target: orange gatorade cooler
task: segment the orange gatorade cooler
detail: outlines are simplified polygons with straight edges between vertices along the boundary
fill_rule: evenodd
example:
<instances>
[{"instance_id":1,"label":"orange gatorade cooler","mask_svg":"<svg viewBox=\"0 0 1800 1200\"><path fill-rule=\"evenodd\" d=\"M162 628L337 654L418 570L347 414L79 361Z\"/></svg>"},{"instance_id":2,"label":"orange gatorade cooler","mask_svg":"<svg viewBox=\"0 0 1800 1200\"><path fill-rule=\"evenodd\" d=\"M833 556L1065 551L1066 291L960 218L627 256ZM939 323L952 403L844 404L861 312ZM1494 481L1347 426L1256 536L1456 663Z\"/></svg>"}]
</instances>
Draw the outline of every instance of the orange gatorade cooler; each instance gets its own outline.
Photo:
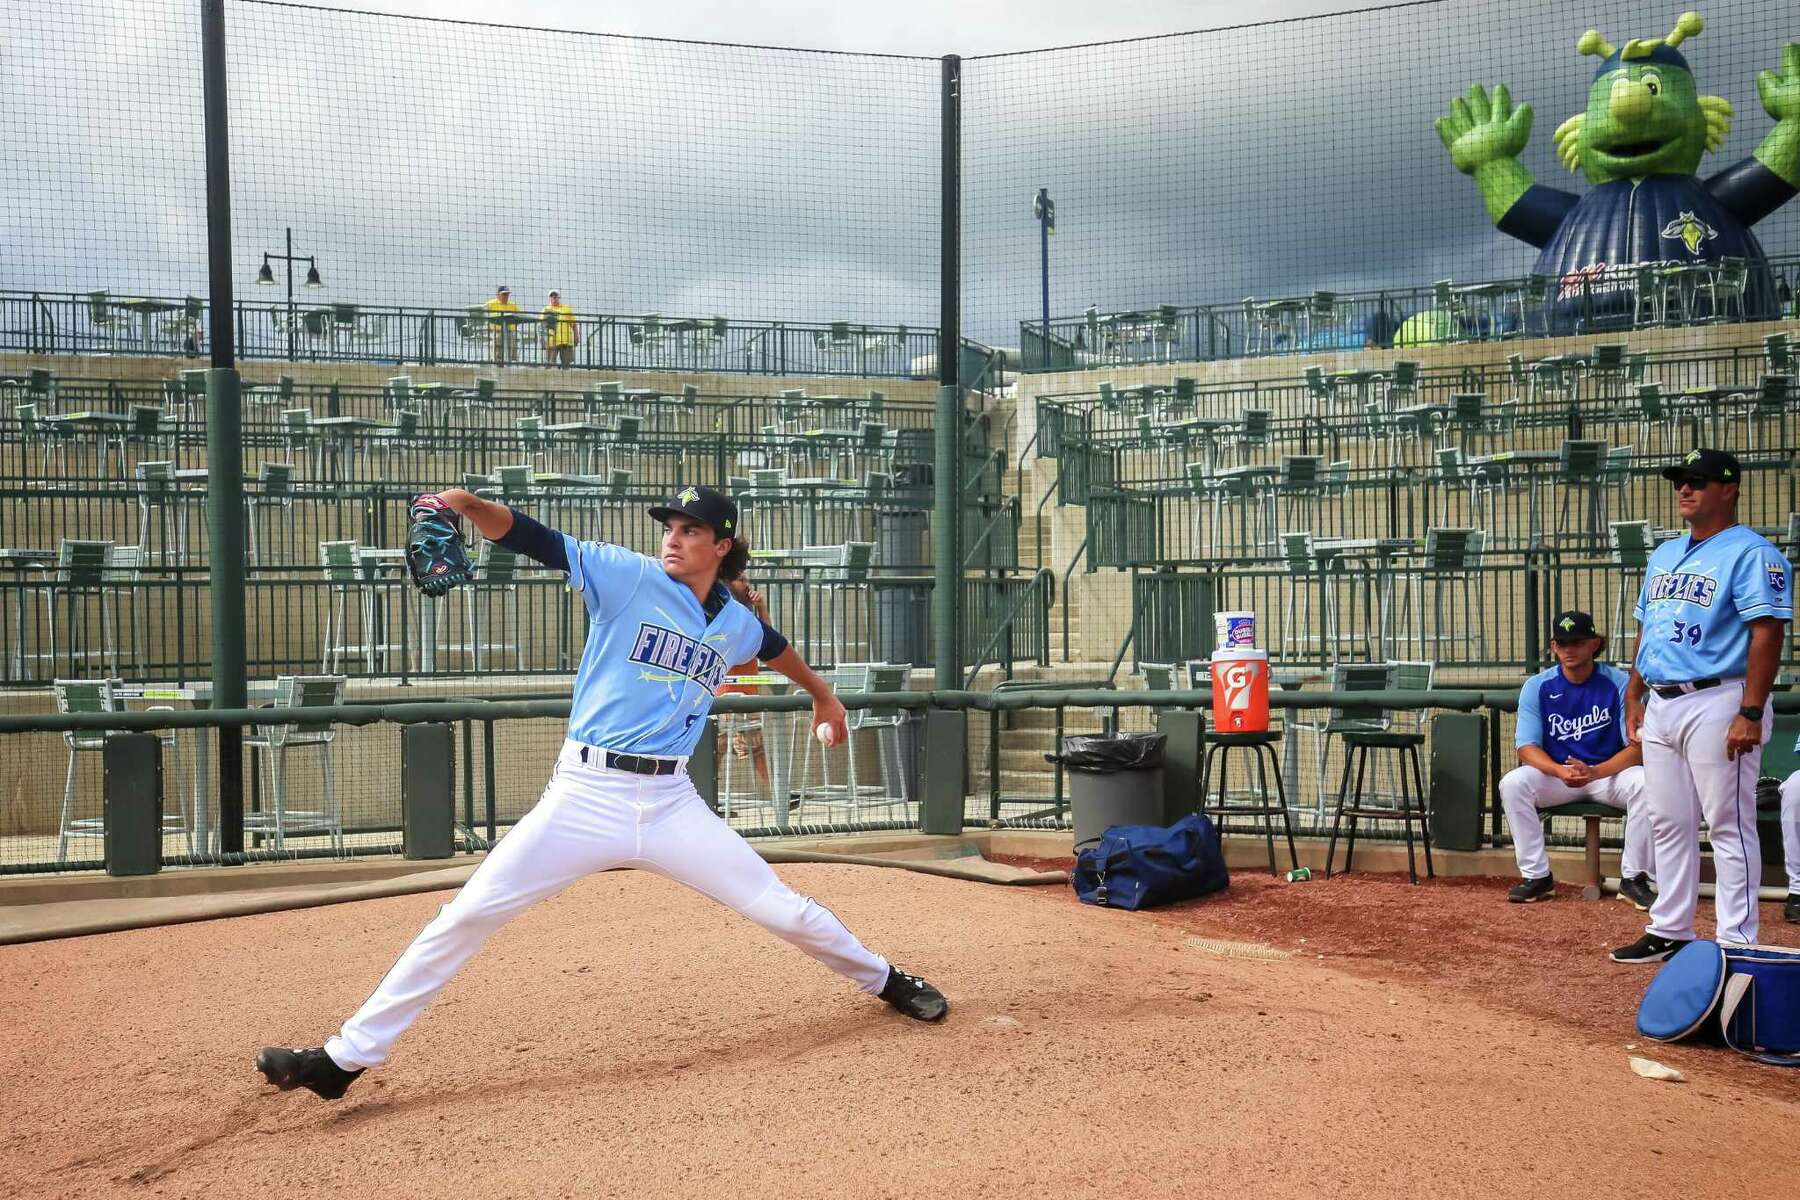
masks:
<instances>
[{"instance_id":1,"label":"orange gatorade cooler","mask_svg":"<svg viewBox=\"0 0 1800 1200\"><path fill-rule=\"evenodd\" d=\"M1269 690L1270 681L1268 655L1266 651L1250 649L1216 650L1211 659L1214 729L1222 733L1261 732L1269 730L1270 721Z\"/></svg>"}]
</instances>

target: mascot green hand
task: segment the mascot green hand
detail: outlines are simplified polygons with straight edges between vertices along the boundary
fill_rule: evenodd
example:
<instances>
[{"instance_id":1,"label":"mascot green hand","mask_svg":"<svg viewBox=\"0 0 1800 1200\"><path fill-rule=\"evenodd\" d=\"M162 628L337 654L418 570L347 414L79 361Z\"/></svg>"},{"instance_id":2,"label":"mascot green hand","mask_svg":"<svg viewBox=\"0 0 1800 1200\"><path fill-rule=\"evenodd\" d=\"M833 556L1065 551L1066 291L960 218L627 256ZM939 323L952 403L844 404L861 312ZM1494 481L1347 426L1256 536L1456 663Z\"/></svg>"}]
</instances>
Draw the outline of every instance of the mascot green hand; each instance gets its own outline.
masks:
<instances>
[{"instance_id":1,"label":"mascot green hand","mask_svg":"<svg viewBox=\"0 0 1800 1200\"><path fill-rule=\"evenodd\" d=\"M1535 273L1558 282L1550 316L1552 329L1571 330L1577 321L1629 312L1632 290L1644 283L1644 272L1663 266L1741 260L1744 264L1743 315L1751 318L1776 316L1776 299L1766 257L1750 229L1800 191L1800 43L1784 47L1781 69L1763 71L1756 82L1764 108L1777 124L1751 157L1703 181L1697 175L1702 159L1725 141L1735 113L1725 99L1700 94L1692 70L1677 48L1705 28L1701 16L1690 12L1664 38L1630 41L1616 48L1591 29L1577 41L1578 52L1603 59L1589 89L1587 108L1558 126L1553 142L1564 167L1584 175L1591 187L1583 196L1539 185L1519 158L1530 136L1531 108L1513 104L1506 87L1475 87L1435 124L1455 168L1475 179L1490 218L1500 230L1541 250Z\"/></svg>"}]
</instances>

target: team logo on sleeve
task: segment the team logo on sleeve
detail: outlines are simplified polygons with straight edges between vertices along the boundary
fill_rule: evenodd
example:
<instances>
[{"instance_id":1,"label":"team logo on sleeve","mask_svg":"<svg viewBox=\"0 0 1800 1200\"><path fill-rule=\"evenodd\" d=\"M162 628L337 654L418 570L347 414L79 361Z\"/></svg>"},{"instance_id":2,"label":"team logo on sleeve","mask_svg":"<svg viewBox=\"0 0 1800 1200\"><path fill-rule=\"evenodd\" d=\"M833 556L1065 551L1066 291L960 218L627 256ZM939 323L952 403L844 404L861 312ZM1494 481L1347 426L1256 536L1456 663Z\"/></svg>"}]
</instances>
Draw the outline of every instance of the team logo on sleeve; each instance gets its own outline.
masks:
<instances>
[{"instance_id":1,"label":"team logo on sleeve","mask_svg":"<svg viewBox=\"0 0 1800 1200\"><path fill-rule=\"evenodd\" d=\"M1777 593L1785 593L1787 586L1787 578L1785 568L1778 562L1768 560L1765 564L1767 581L1770 589Z\"/></svg>"}]
</instances>

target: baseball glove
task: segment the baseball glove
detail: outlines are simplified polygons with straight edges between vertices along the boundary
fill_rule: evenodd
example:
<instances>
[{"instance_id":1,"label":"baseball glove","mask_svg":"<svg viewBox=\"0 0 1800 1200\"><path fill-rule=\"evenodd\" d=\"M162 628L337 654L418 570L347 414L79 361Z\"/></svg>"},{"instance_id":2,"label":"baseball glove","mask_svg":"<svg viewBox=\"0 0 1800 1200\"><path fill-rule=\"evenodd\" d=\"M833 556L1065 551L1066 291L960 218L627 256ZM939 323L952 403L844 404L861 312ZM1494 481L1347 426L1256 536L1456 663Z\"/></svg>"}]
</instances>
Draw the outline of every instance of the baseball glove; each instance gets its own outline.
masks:
<instances>
[{"instance_id":1,"label":"baseball glove","mask_svg":"<svg viewBox=\"0 0 1800 1200\"><path fill-rule=\"evenodd\" d=\"M474 571L469 561L457 513L434 494L422 494L413 500L410 510L412 524L406 545L406 560L413 583L426 596L441 597L456 586L473 582Z\"/></svg>"}]
</instances>

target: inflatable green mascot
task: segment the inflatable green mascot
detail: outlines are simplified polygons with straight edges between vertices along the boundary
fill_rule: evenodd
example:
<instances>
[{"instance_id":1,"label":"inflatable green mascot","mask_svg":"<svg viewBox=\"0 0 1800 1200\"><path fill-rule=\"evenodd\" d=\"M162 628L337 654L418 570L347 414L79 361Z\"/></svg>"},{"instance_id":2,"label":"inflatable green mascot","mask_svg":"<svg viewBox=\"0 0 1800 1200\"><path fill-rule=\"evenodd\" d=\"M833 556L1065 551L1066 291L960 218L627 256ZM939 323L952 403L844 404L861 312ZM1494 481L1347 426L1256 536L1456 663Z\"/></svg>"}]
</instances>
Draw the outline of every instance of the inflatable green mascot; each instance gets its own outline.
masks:
<instances>
[{"instance_id":1,"label":"inflatable green mascot","mask_svg":"<svg viewBox=\"0 0 1800 1200\"><path fill-rule=\"evenodd\" d=\"M1583 171L1592 187L1582 196L1538 185L1519 158L1531 134L1531 105L1514 105L1506 87L1473 86L1435 126L1456 168L1475 179L1496 228L1542 250L1534 272L1556 283L1548 308L1548 332L1566 332L1632 316L1636 288L1657 278L1657 266L1736 260L1743 316L1754 320L1778 315L1772 272L1751 228L1800 191L1800 42L1784 46L1780 70L1762 70L1757 79L1759 97L1775 125L1751 157L1702 181L1696 174L1704 155L1723 143L1735 113L1728 101L1699 93L1690 65L1676 48L1705 27L1700 15L1688 11L1666 37L1613 46L1591 29L1577 43L1578 52L1603 59L1589 90L1587 108L1560 125L1553 135L1560 160L1571 171ZM1725 288L1714 287L1705 301L1726 310ZM1732 272L1721 268L1720 281L1730 282Z\"/></svg>"}]
</instances>

